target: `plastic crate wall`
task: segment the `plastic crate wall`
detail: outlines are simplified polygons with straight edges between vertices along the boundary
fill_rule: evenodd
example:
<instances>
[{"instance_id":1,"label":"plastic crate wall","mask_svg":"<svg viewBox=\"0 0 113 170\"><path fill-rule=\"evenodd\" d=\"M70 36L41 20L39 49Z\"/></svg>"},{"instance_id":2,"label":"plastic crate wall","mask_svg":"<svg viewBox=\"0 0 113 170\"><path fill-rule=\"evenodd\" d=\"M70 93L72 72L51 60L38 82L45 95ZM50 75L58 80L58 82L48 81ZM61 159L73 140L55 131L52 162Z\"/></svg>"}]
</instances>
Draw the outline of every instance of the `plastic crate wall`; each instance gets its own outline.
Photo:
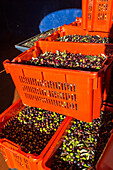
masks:
<instances>
[{"instance_id":1,"label":"plastic crate wall","mask_svg":"<svg viewBox=\"0 0 113 170\"><path fill-rule=\"evenodd\" d=\"M21 98L24 104L35 107L40 107L47 110L54 111L58 113L74 117L80 120L87 121L89 122L96 118L100 117L100 110L102 99L106 98L106 92L109 88L110 76L110 69L112 61L111 59L106 63L104 63L103 69L98 72L94 72L75 70L66 69L52 68L29 65L26 65L18 62L22 60L28 61L34 56L39 56L40 50L43 52L47 51L51 51L56 52L56 50L65 51L67 44L58 47L54 46L48 44L48 46L44 45L41 40L38 45L21 54L13 60L13 64L8 61L4 61L4 66L7 72L10 73L18 91ZM84 47L79 44L74 43L72 47L72 44L69 52L73 52L75 50L81 49L81 53L86 54L89 48L89 46ZM93 46L90 46L90 55L94 51ZM102 87L104 82L105 84L104 88Z\"/></svg>"},{"instance_id":2,"label":"plastic crate wall","mask_svg":"<svg viewBox=\"0 0 113 170\"><path fill-rule=\"evenodd\" d=\"M61 124L46 146L42 151L41 154L36 156L32 154L26 153L25 152L21 150L21 146L20 146L13 142L5 138L1 139L0 140L0 149L9 168L14 169L12 168L17 168L19 170L38 170L38 164L43 158L46 153L49 149L51 145L63 127L65 127L66 122L70 120L70 117L66 117ZM7 109L0 115L0 134L5 124L9 121L23 109L25 108L25 104L24 106L21 99L19 99Z\"/></svg>"},{"instance_id":3,"label":"plastic crate wall","mask_svg":"<svg viewBox=\"0 0 113 170\"><path fill-rule=\"evenodd\" d=\"M83 0L82 3L82 23L83 29L85 29L89 31L97 31L109 32L113 31L111 30L113 22L113 0Z\"/></svg>"}]
</instances>

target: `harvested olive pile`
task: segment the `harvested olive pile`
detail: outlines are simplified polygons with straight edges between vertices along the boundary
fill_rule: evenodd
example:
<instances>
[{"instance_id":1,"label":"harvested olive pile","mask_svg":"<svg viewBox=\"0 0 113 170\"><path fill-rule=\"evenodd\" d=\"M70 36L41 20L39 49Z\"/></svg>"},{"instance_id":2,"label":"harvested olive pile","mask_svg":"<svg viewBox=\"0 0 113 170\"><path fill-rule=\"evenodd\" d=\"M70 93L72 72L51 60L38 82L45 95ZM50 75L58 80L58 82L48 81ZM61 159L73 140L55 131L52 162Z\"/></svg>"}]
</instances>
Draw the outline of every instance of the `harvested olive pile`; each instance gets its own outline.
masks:
<instances>
[{"instance_id":1,"label":"harvested olive pile","mask_svg":"<svg viewBox=\"0 0 113 170\"><path fill-rule=\"evenodd\" d=\"M93 168L93 170L95 169L96 162L97 162L110 136L110 131L112 130L113 126L113 121L112 123L113 115L110 111L109 113L102 112L100 118L93 120L93 122L89 123L81 122L83 121L76 120L73 122L72 123L71 127L68 131L66 136L65 136L61 145L57 151L52 161L51 168L53 170L77 170L81 169L82 170L86 170L91 167Z\"/></svg>"},{"instance_id":2,"label":"harvested olive pile","mask_svg":"<svg viewBox=\"0 0 113 170\"><path fill-rule=\"evenodd\" d=\"M31 47L35 44L33 43L37 41L41 38L43 38L44 39L53 33L57 31L58 28L54 28L56 29L51 29L47 31L37 35L32 38L27 40L25 43L21 44L22 46L27 47Z\"/></svg>"},{"instance_id":3,"label":"harvested olive pile","mask_svg":"<svg viewBox=\"0 0 113 170\"><path fill-rule=\"evenodd\" d=\"M57 68L74 69L87 70L94 71L98 70L102 68L102 63L105 61L106 57L104 54L102 54L98 56L88 55L84 55L80 53L76 54L67 52L61 52L57 50L56 53L46 51L43 55L42 52L37 58L31 57L33 58L29 61L26 61L27 64L37 65L40 66L44 66Z\"/></svg>"},{"instance_id":4,"label":"harvested olive pile","mask_svg":"<svg viewBox=\"0 0 113 170\"><path fill-rule=\"evenodd\" d=\"M66 35L62 37L58 37L55 41L71 42L77 42L92 43L108 43L112 41L110 38L105 37L103 38L98 35L93 36L91 35L84 35L86 36L80 35L75 35L77 34L73 35Z\"/></svg>"},{"instance_id":5,"label":"harvested olive pile","mask_svg":"<svg viewBox=\"0 0 113 170\"><path fill-rule=\"evenodd\" d=\"M65 116L54 112L52 112L38 108L32 107L27 107L23 110L15 117L10 121L5 126L2 130L2 133L0 134L0 138L6 138L21 146L22 151L26 152L27 153L36 154L40 155L40 154L54 134L62 122L64 120Z\"/></svg>"}]
</instances>

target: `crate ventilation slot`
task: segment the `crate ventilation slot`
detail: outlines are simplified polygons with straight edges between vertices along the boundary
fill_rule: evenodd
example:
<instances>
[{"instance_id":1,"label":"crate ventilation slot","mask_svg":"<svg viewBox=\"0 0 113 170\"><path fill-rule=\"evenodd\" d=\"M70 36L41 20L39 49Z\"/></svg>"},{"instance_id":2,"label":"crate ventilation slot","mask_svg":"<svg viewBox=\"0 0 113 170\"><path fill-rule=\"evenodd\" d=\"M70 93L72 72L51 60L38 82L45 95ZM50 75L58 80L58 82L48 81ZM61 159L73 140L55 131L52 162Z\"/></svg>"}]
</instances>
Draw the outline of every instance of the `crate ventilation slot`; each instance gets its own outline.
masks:
<instances>
[{"instance_id":1,"label":"crate ventilation slot","mask_svg":"<svg viewBox=\"0 0 113 170\"><path fill-rule=\"evenodd\" d=\"M104 5L103 2L102 0L102 2L100 1L98 5L98 20L107 20L107 15L108 5L108 1L104 1Z\"/></svg>"},{"instance_id":2,"label":"crate ventilation slot","mask_svg":"<svg viewBox=\"0 0 113 170\"><path fill-rule=\"evenodd\" d=\"M91 20L92 18L92 11L93 1L91 0L89 0L88 11L88 20Z\"/></svg>"},{"instance_id":3,"label":"crate ventilation slot","mask_svg":"<svg viewBox=\"0 0 113 170\"><path fill-rule=\"evenodd\" d=\"M62 82L57 82L45 80L41 80L33 78L19 76L19 79L21 83L22 89L26 98L30 100L33 100L41 102L46 103L59 107L66 108L70 109L77 110L77 98L75 90L75 84L64 83Z\"/></svg>"}]
</instances>

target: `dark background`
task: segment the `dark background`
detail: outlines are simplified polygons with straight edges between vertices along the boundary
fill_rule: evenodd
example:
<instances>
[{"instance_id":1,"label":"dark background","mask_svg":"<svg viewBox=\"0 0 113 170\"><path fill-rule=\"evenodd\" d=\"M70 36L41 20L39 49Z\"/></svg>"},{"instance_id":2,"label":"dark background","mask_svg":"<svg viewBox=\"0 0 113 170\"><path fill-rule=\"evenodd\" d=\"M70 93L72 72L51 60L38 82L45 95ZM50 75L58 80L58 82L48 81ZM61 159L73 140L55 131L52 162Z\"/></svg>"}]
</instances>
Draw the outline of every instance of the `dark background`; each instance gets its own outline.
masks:
<instances>
[{"instance_id":1,"label":"dark background","mask_svg":"<svg viewBox=\"0 0 113 170\"><path fill-rule=\"evenodd\" d=\"M0 3L0 40L5 41L7 41L7 37L9 39L11 35L19 36L20 39L22 39L30 37L39 33L39 26L40 22L43 18L45 16L50 13L58 10L72 8L76 8L81 9L81 0L18 0L20 1L12 0L1 0Z\"/></svg>"},{"instance_id":2,"label":"dark background","mask_svg":"<svg viewBox=\"0 0 113 170\"><path fill-rule=\"evenodd\" d=\"M2 64L5 59L9 59L10 61L15 57L21 53L21 52L14 47L14 45L41 32L39 30L39 25L41 21L46 15L59 10L72 8L81 9L82 7L81 0L18 0L20 1L14 0L0 0L0 114L4 111L11 105L14 100L15 96L14 95L15 87L12 80L10 76L10 74L6 74L4 70L3 64Z\"/></svg>"}]
</instances>

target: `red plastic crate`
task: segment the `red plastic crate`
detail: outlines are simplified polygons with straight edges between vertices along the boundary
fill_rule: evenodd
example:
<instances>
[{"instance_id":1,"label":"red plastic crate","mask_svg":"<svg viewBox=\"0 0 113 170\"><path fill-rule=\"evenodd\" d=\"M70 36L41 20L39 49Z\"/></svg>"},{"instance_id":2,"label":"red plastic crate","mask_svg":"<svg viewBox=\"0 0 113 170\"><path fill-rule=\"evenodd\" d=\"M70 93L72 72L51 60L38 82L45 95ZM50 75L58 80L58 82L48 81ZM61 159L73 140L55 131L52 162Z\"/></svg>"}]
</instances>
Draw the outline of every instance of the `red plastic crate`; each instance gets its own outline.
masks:
<instances>
[{"instance_id":1,"label":"red plastic crate","mask_svg":"<svg viewBox=\"0 0 113 170\"><path fill-rule=\"evenodd\" d=\"M70 120L71 119L70 117L66 117L63 121L59 127L56 132L46 146L43 150L40 155L36 156L35 156L32 154L26 153L22 151L20 146L13 142L9 140L4 138L5 139L0 139L0 148L4 157L5 160L8 166L13 169L13 168L17 168L19 170L37 170L38 168L38 164L43 158L46 153L63 127L65 127L66 122ZM4 126L11 118L19 113L25 107L22 103L21 99L20 99L12 105L5 111L0 115L0 133Z\"/></svg>"},{"instance_id":2,"label":"red plastic crate","mask_svg":"<svg viewBox=\"0 0 113 170\"><path fill-rule=\"evenodd\" d=\"M83 0L82 3L82 25L83 29L85 29L89 31L98 31L107 32L111 32L111 30L113 22L113 1L111 0L99 0L101 1L95 0Z\"/></svg>"},{"instance_id":3,"label":"red plastic crate","mask_svg":"<svg viewBox=\"0 0 113 170\"><path fill-rule=\"evenodd\" d=\"M45 40L41 39L38 41L42 41L44 47L45 46L49 46L47 45L56 46L57 49L61 45L66 48L65 49L69 50L70 48L74 50L75 47L79 49L76 50L80 53L81 53L81 49L86 48L86 52L87 54L92 53L94 55L99 54L97 53L102 53L108 55L112 55L113 53L113 44L111 43L96 43L74 42L65 42L57 41L55 40L59 37L62 37L66 35L74 35L74 34L86 36L84 35L91 35L93 36L98 35L103 38L105 37L109 37L109 38L113 39L113 35L112 33L96 31L90 31L86 30L79 26L72 26L72 24L70 25L64 25L58 28L58 30L49 36L44 39ZM34 45L37 45L38 43L39 42L35 42ZM92 49L93 47L93 50L90 51L90 47Z\"/></svg>"},{"instance_id":4,"label":"red plastic crate","mask_svg":"<svg viewBox=\"0 0 113 170\"><path fill-rule=\"evenodd\" d=\"M49 150L48 151L44 158L42 159L38 165L39 169L42 170L51 170L51 163L54 156L56 152L60 146L62 142L64 137L67 133L67 130L71 127L72 123L70 122L74 119L71 119L69 123L67 121L67 127L62 129L62 130L59 134ZM111 135L104 149L104 150L101 155L96 165L96 170L112 170L113 168L113 160L112 162L113 154L113 132L111 132ZM113 114L113 105L111 106L107 105L106 108L102 109L103 111L104 109L108 112L112 112ZM93 168L91 167L89 168L87 169L89 170Z\"/></svg>"},{"instance_id":5,"label":"red plastic crate","mask_svg":"<svg viewBox=\"0 0 113 170\"><path fill-rule=\"evenodd\" d=\"M49 44L46 46L41 40L38 45L21 54L17 57L11 63L8 59L4 61L4 65L6 72L11 74L13 80L21 98L24 104L30 106L37 107L37 106L46 110L54 111L58 113L66 115L71 116L80 120L89 122L96 118L100 117L100 108L102 103L102 99L105 100L107 96L108 90L109 92L110 75L112 63L112 58L107 60L104 64L102 69L97 72L74 70L54 68L43 67L39 66L35 66L18 63L23 60L29 60L33 57L37 57L40 52L51 51L56 52L56 49L62 51L66 49L67 45L65 46L60 45L56 47L56 46ZM89 45L84 47L83 45L79 46L76 42L75 45L69 47L71 48L67 50L70 52L78 53L80 50L82 54L100 54L100 51L95 52L95 46Z\"/></svg>"}]
</instances>

